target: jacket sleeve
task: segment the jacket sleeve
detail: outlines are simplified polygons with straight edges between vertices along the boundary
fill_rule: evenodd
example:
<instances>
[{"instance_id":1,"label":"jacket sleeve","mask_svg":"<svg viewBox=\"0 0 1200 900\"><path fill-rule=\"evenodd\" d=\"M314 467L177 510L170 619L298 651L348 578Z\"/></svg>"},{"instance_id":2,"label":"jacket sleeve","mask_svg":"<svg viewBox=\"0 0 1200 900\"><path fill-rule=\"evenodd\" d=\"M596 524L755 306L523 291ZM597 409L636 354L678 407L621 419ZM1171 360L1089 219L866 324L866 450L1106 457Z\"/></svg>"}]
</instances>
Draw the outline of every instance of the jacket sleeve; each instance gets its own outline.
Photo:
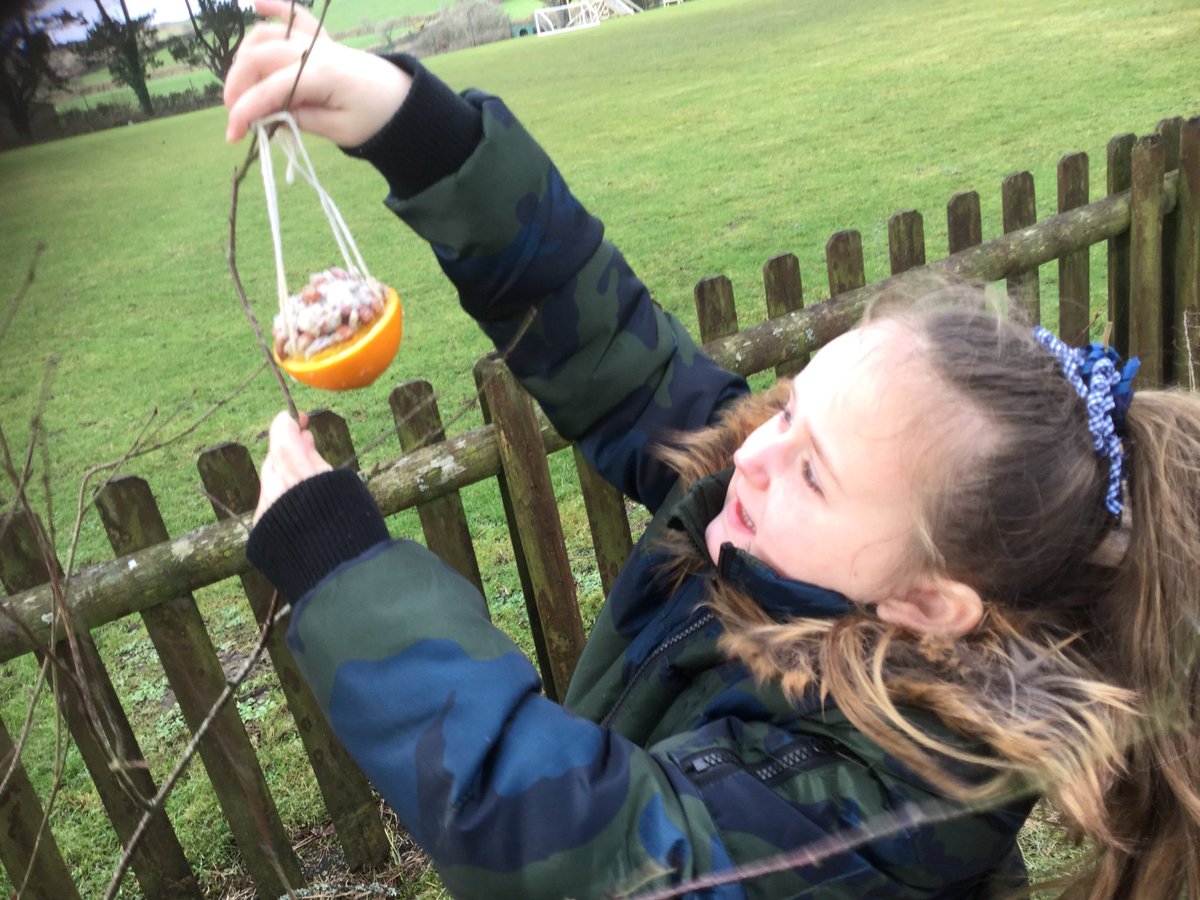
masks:
<instances>
[{"instance_id":1,"label":"jacket sleeve","mask_svg":"<svg viewBox=\"0 0 1200 900\"><path fill-rule=\"evenodd\" d=\"M389 207L431 245L443 270L457 288L463 309L473 316L505 356L508 365L564 437L576 441L596 468L626 494L656 510L675 479L648 451L668 431L703 427L718 407L747 389L743 378L720 368L700 351L680 323L655 304L620 252L604 238L603 225L578 202L549 158L498 99L472 90L460 98L422 69L418 79L401 115L429 110L407 126L389 127L355 154L369 159L390 181ZM479 118L478 137L463 161L465 131L459 128L452 137L421 123L468 116L466 110ZM454 160L454 170L413 180L404 162L440 155ZM454 152L437 150L444 144L456 148Z\"/></svg>"},{"instance_id":2,"label":"jacket sleeve","mask_svg":"<svg viewBox=\"0 0 1200 900\"><path fill-rule=\"evenodd\" d=\"M734 720L646 749L589 720L577 717L541 695L537 673L511 640L489 622L482 596L466 581L419 544L378 539L384 523L355 474L340 470L304 482L273 505L253 532L247 554L272 582L296 592L288 643L338 737L434 862L455 896L489 898L601 897L664 886L770 855L774 848L803 845L868 818L895 800L895 792L851 765L829 763L790 782L799 793L782 795L773 778L753 777L737 766L716 780L706 752L714 746L750 760L769 758L772 737ZM898 885L870 856L853 848L816 866L702 895L719 898L794 896L849 897L931 896L913 885ZM304 525L320 519L336 523L339 536L315 539ZM912 855L902 835L887 852ZM337 554L359 553L334 564Z\"/></svg>"}]
</instances>

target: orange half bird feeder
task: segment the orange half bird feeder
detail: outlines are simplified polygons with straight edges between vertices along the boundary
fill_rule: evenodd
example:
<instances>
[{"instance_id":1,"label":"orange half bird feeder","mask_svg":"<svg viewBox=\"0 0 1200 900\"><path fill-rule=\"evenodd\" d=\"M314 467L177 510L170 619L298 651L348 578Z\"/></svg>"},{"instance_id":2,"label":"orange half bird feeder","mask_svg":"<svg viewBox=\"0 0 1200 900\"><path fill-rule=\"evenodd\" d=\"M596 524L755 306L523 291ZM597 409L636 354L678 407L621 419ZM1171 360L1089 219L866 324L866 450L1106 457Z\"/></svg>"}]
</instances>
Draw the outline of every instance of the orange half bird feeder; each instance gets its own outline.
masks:
<instances>
[{"instance_id":1,"label":"orange half bird feeder","mask_svg":"<svg viewBox=\"0 0 1200 900\"><path fill-rule=\"evenodd\" d=\"M285 112L262 119L255 126L275 255L279 308L272 329L274 341L273 354L278 365L296 380L325 390L344 390L369 386L387 369L398 350L402 335L402 306L396 291L372 278L337 207L319 183L293 117ZM269 145L274 138L288 159L287 178L290 184L297 170L317 194L346 265L315 273L299 294L288 294L283 260L274 172Z\"/></svg>"}]
</instances>

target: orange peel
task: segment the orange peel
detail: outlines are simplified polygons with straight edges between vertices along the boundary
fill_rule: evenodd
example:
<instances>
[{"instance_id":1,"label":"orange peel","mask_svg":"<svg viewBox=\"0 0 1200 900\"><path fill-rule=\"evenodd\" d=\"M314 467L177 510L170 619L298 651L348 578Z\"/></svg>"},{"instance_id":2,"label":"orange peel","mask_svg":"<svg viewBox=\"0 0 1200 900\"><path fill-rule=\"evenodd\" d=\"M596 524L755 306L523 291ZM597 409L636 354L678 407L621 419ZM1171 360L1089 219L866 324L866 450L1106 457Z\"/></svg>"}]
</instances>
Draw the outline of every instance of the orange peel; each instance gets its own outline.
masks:
<instances>
[{"instance_id":1,"label":"orange peel","mask_svg":"<svg viewBox=\"0 0 1200 900\"><path fill-rule=\"evenodd\" d=\"M274 353L277 364L295 380L320 389L336 391L366 387L375 381L388 367L397 353L401 341L403 316L400 299L394 288L387 286L384 311L376 320L348 340L325 349L310 358L299 356L283 360Z\"/></svg>"}]
</instances>

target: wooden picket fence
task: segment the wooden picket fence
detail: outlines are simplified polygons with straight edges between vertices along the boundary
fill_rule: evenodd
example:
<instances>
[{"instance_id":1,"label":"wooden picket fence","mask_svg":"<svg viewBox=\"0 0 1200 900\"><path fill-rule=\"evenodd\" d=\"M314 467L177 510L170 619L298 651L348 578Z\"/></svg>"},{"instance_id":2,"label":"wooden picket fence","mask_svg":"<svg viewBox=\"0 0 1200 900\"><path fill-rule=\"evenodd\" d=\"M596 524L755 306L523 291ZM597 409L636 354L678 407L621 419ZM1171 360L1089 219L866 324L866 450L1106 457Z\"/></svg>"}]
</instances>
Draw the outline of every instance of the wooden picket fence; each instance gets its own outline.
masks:
<instances>
[{"instance_id":1,"label":"wooden picket fence","mask_svg":"<svg viewBox=\"0 0 1200 900\"><path fill-rule=\"evenodd\" d=\"M793 374L811 352L852 325L886 285L922 268L989 283L1003 280L1036 318L1043 305L1037 266L1058 260L1058 332L1077 342L1091 324L1089 247L1106 242L1111 341L1120 351L1142 357L1141 383L1195 385L1200 287L1200 120L1165 120L1153 136L1122 135L1109 142L1105 197L1090 204L1086 154L1065 155L1057 168L1058 215L1036 222L1033 178L1025 171L1002 182L1003 237L983 244L978 193L956 193L947 206L949 255L927 265L923 219L916 210L897 213L888 224L892 278L867 285L860 237L856 231L838 232L825 245L830 301L804 309L800 267L791 253L773 257L763 269L768 322L740 331L732 289L725 276L705 278L694 289L702 341L719 363L747 375L774 368L781 375ZM258 477L246 447L228 443L203 452L198 461L200 480L213 501L216 523L171 539L147 483L138 477L120 477L103 488L95 503L118 559L67 578L44 562L51 550L38 522L18 510L0 521L0 578L9 594L0 625L0 661L31 652L81 661L83 693L61 677L60 706L121 844L128 845L144 812L132 796L153 797L159 789L145 766L112 767L114 748L125 761L141 759L138 743L89 631L124 616L140 614L190 730L208 728L197 749L260 897L275 897L305 882L235 703L212 712L227 680L190 591L237 575L260 625L271 615L272 589L244 560L245 520L257 497ZM499 483L546 692L561 698L584 639L564 538L550 483L547 456L568 446L539 416L502 363L483 359L475 370L486 426L445 440L430 384L414 381L395 388L389 400L404 455L373 472L367 484L386 515L416 507L428 545L479 587L481 578L458 490L493 477ZM334 737L284 645L285 619L270 634L266 646L349 866L366 869L386 863L390 849L370 786ZM79 896L6 727L0 722L0 857L14 885L25 885L24 896L62 900ZM201 892L168 818L160 807L143 830L129 867L148 897L195 897ZM575 455L601 581L607 591L632 545L623 500ZM356 458L345 421L323 412L311 420L319 449L335 466Z\"/></svg>"}]
</instances>

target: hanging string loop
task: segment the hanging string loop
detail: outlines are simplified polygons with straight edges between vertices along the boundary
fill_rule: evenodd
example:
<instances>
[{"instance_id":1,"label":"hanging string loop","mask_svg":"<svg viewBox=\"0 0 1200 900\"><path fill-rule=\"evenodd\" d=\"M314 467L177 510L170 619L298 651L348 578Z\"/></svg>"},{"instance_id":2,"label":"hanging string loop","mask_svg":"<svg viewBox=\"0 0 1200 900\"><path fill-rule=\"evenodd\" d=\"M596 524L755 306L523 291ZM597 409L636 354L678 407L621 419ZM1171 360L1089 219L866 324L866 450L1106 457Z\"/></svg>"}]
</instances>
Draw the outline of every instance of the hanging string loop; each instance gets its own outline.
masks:
<instances>
[{"instance_id":1,"label":"hanging string loop","mask_svg":"<svg viewBox=\"0 0 1200 900\"><path fill-rule=\"evenodd\" d=\"M346 224L333 200L321 185L303 143L300 130L292 114L285 111L267 116L259 120L252 126L257 138L260 165L264 186L268 219L273 242L276 270L278 300L281 313L286 313L288 294L283 258L276 181L270 146L272 142L278 145L286 160L285 180L292 185L297 171L316 193L342 257L346 270L357 279L366 280L370 278L368 269ZM282 317L288 324L290 339L295 340L295 325L286 314Z\"/></svg>"}]
</instances>

